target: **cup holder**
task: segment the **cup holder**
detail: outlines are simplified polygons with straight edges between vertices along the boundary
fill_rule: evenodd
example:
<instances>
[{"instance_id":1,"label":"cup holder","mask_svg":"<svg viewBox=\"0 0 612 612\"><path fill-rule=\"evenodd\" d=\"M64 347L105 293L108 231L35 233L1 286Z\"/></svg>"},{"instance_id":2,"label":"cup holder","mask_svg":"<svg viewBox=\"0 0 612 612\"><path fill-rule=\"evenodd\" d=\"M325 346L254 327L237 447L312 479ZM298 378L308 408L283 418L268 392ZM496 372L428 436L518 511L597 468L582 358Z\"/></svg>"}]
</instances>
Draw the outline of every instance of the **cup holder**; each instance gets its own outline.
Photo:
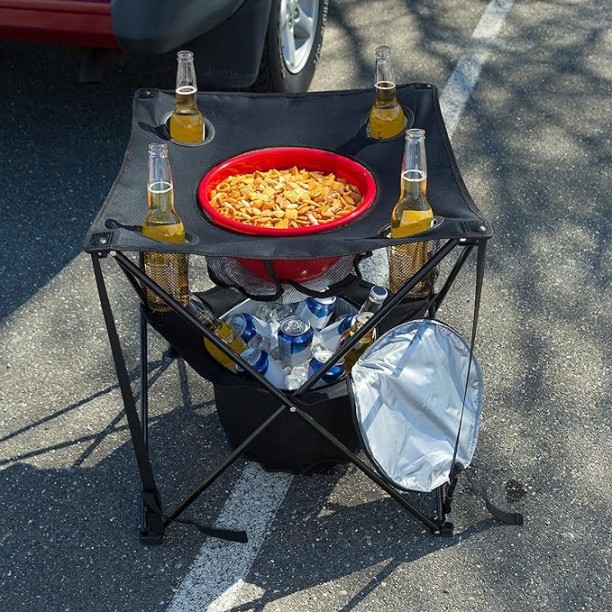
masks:
<instances>
[{"instance_id":1,"label":"cup holder","mask_svg":"<svg viewBox=\"0 0 612 612\"><path fill-rule=\"evenodd\" d=\"M107 218L104 224L105 228L110 230L121 229L129 231L144 237L141 225L130 225L122 223L112 218ZM185 231L185 243L193 245L199 243L199 239L197 235L193 234L188 231ZM151 239L154 243L159 241Z\"/></svg>"},{"instance_id":2,"label":"cup holder","mask_svg":"<svg viewBox=\"0 0 612 612\"><path fill-rule=\"evenodd\" d=\"M401 104L405 119L405 124L402 132L390 138L378 139L372 137L369 133L369 113L363 117L360 123L360 132L362 136L373 143L380 142L386 142L405 137L405 131L413 127L414 123L414 113L407 107Z\"/></svg>"},{"instance_id":3,"label":"cup holder","mask_svg":"<svg viewBox=\"0 0 612 612\"><path fill-rule=\"evenodd\" d=\"M169 122L172 112L168 112L163 118L159 128L163 138L179 146L192 147L200 147L210 142L215 136L215 129L212 123L204 116L205 132L205 139L201 142L192 144L179 142L171 138L169 128Z\"/></svg>"},{"instance_id":4,"label":"cup holder","mask_svg":"<svg viewBox=\"0 0 612 612\"><path fill-rule=\"evenodd\" d=\"M391 238L390 232L391 230L391 224L386 224L380 228L377 234L377 238ZM427 230L428 232L432 229L437 227L444 222L444 217L438 215L434 215L433 222L430 228Z\"/></svg>"}]
</instances>

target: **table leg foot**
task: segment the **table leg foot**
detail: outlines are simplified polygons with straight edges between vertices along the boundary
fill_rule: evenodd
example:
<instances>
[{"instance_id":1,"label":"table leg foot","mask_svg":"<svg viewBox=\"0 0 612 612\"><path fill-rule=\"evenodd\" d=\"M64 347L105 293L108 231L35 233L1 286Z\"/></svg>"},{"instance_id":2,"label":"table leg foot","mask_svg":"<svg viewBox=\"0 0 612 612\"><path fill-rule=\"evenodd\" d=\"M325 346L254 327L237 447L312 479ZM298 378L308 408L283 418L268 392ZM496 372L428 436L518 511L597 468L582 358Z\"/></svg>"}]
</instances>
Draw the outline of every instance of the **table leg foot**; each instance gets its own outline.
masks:
<instances>
[{"instance_id":1,"label":"table leg foot","mask_svg":"<svg viewBox=\"0 0 612 612\"><path fill-rule=\"evenodd\" d=\"M162 543L163 539L163 533L157 533L148 529L144 528L139 531L139 537L141 544L150 546L153 545L158 545Z\"/></svg>"}]
</instances>

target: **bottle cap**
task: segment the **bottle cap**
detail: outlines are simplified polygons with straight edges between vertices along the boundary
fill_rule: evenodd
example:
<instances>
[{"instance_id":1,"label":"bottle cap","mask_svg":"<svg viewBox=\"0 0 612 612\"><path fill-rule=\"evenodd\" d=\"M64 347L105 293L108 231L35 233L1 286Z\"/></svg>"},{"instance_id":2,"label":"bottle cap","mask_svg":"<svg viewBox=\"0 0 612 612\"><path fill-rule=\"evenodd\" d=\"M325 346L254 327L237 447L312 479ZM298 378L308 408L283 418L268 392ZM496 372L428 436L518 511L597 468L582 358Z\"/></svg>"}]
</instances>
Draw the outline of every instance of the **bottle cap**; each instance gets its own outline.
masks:
<instances>
[{"instance_id":1,"label":"bottle cap","mask_svg":"<svg viewBox=\"0 0 612 612\"><path fill-rule=\"evenodd\" d=\"M188 50L182 50L177 52L177 60L180 62L192 61L194 56L192 51Z\"/></svg>"},{"instance_id":2,"label":"bottle cap","mask_svg":"<svg viewBox=\"0 0 612 612\"><path fill-rule=\"evenodd\" d=\"M425 130L416 128L412 128L407 130L406 131L406 139L412 138L416 138L418 139L423 138L424 140L425 136Z\"/></svg>"},{"instance_id":3,"label":"bottle cap","mask_svg":"<svg viewBox=\"0 0 612 612\"><path fill-rule=\"evenodd\" d=\"M149 156L153 155L154 156L164 157L168 157L168 147L167 143L150 143L148 146L148 150Z\"/></svg>"},{"instance_id":4,"label":"bottle cap","mask_svg":"<svg viewBox=\"0 0 612 612\"><path fill-rule=\"evenodd\" d=\"M372 300L378 302L382 302L386 299L388 295L388 291L385 287L373 285L370 291L370 296Z\"/></svg>"},{"instance_id":5,"label":"bottle cap","mask_svg":"<svg viewBox=\"0 0 612 612\"><path fill-rule=\"evenodd\" d=\"M385 45L381 45L376 48L375 53L375 57L378 59L390 59L391 55L391 51L390 47Z\"/></svg>"}]
</instances>

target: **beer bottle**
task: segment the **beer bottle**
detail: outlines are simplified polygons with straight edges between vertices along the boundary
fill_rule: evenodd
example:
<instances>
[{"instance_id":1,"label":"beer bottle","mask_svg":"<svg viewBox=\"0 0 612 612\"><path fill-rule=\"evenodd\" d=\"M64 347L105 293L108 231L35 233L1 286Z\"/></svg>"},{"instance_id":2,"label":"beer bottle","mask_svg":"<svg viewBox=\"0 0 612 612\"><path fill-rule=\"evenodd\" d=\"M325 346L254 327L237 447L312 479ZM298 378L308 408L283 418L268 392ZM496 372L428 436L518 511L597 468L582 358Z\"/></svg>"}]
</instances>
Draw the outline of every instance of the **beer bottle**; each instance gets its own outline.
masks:
<instances>
[{"instance_id":1,"label":"beer bottle","mask_svg":"<svg viewBox=\"0 0 612 612\"><path fill-rule=\"evenodd\" d=\"M176 104L169 120L169 129L170 137L177 142L184 144L197 144L203 142L205 135L205 125L203 116L197 107L197 85L193 53L186 50L178 51L177 58L176 95Z\"/></svg>"},{"instance_id":2,"label":"beer bottle","mask_svg":"<svg viewBox=\"0 0 612 612\"><path fill-rule=\"evenodd\" d=\"M353 319L352 326L342 334L339 343L340 347L350 338L380 309L388 294L387 290L383 287L374 285L371 289L368 297L359 310ZM373 343L376 338L376 328L369 332L345 355L344 359L345 371L349 372L361 354Z\"/></svg>"},{"instance_id":3,"label":"beer bottle","mask_svg":"<svg viewBox=\"0 0 612 612\"><path fill-rule=\"evenodd\" d=\"M376 99L370 110L367 131L368 136L375 139L388 139L398 135L404 131L406 124L404 112L397 99L395 78L391 62L391 49L387 46L378 46L376 50L376 66L375 81Z\"/></svg>"},{"instance_id":4,"label":"beer bottle","mask_svg":"<svg viewBox=\"0 0 612 612\"><path fill-rule=\"evenodd\" d=\"M188 306L188 310L213 333L227 344L236 353L240 355L247 349L247 345L240 336L237 330L227 323L217 318L212 311L201 302L195 299L191 299ZM236 366L235 362L228 357L209 340L204 337L204 345L209 354L218 362L225 367L231 370L235 370Z\"/></svg>"},{"instance_id":5,"label":"beer bottle","mask_svg":"<svg viewBox=\"0 0 612 612\"><path fill-rule=\"evenodd\" d=\"M148 179L147 183L148 209L141 231L145 236L161 242L181 244L185 242L185 233L183 223L175 211L173 185L167 144L152 144L148 148ZM188 269L188 255L179 253L145 252L142 257L143 267L146 274L183 306L187 305L189 298ZM146 288L146 297L149 307L156 312L168 311L172 308L152 291Z\"/></svg>"},{"instance_id":6,"label":"beer bottle","mask_svg":"<svg viewBox=\"0 0 612 612\"><path fill-rule=\"evenodd\" d=\"M406 140L401 173L401 191L399 199L393 210L391 220L391 238L403 238L420 233L430 228L433 223L433 211L427 199L427 169L425 145L425 131L420 129L409 129L406 133ZM392 246L389 251L389 287L394 293L427 262L429 257L427 241L423 241ZM427 298L429 294L429 279L425 278L407 296L414 298Z\"/></svg>"}]
</instances>

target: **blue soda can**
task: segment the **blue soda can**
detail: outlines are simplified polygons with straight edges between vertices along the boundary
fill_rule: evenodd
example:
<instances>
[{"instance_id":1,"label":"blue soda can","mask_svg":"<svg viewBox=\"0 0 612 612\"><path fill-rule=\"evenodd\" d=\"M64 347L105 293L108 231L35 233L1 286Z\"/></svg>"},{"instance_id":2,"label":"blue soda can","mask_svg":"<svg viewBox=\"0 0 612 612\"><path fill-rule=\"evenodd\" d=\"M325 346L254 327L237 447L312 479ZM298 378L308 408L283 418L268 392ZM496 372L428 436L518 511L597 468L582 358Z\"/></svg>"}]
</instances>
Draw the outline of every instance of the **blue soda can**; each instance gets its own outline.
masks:
<instances>
[{"instance_id":1,"label":"blue soda can","mask_svg":"<svg viewBox=\"0 0 612 612\"><path fill-rule=\"evenodd\" d=\"M300 317L309 321L315 330L321 330L327 325L333 314L336 300L335 296L319 298L309 297L298 304L295 315Z\"/></svg>"},{"instance_id":2,"label":"blue soda can","mask_svg":"<svg viewBox=\"0 0 612 612\"><path fill-rule=\"evenodd\" d=\"M233 315L228 319L228 323L235 329L243 340L248 343L257 333L264 337L267 335L265 323L252 315L245 313L239 313Z\"/></svg>"},{"instance_id":3,"label":"blue soda can","mask_svg":"<svg viewBox=\"0 0 612 612\"><path fill-rule=\"evenodd\" d=\"M311 348L314 332L312 326L309 321L296 316L292 316L282 321L278 331L278 341L279 351L283 367L293 368L303 364L309 360L311 353Z\"/></svg>"},{"instance_id":4,"label":"blue soda can","mask_svg":"<svg viewBox=\"0 0 612 612\"><path fill-rule=\"evenodd\" d=\"M277 388L282 388L284 385L284 374L280 366L267 352L255 347L248 347L241 355L243 359Z\"/></svg>"},{"instance_id":5,"label":"blue soda can","mask_svg":"<svg viewBox=\"0 0 612 612\"><path fill-rule=\"evenodd\" d=\"M333 353L329 350L322 346L317 346L313 349L311 359L309 365L309 377L322 368L329 359ZM333 383L340 379L345 373L344 362L342 358L326 371L326 373L314 384L314 388L324 385Z\"/></svg>"},{"instance_id":6,"label":"blue soda can","mask_svg":"<svg viewBox=\"0 0 612 612\"><path fill-rule=\"evenodd\" d=\"M338 331L339 335L341 335L352 326L354 317L353 315L346 315L340 319L338 327Z\"/></svg>"}]
</instances>

